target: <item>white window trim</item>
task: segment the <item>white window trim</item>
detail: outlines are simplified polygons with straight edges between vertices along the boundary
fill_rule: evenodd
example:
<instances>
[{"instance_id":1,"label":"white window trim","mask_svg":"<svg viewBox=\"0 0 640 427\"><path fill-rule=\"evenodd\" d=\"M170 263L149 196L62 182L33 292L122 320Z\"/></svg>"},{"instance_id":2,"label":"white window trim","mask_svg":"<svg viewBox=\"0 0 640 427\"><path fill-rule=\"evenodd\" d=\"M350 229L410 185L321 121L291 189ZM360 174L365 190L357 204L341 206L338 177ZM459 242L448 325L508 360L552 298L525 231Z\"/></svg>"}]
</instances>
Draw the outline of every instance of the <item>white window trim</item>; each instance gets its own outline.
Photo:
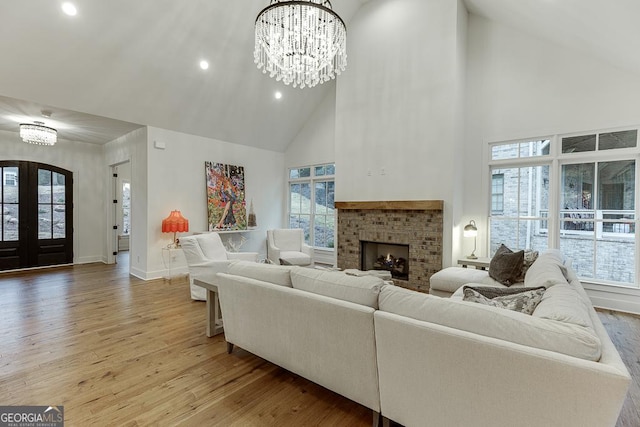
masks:
<instances>
[{"instance_id":1,"label":"white window trim","mask_svg":"<svg viewBox=\"0 0 640 427\"><path fill-rule=\"evenodd\" d=\"M335 172L331 175L323 175L315 176L315 169L316 167L333 165L335 170L335 163L329 162L330 163L325 163L310 165L290 167L287 170L287 197L286 220L287 227L289 228L291 212L291 183L310 183L310 188L312 200L315 200L315 184L321 182L333 182L335 187ZM309 168L310 170L310 176L306 177L290 178L292 170L302 169ZM327 253L335 254L335 249L336 237L334 234L334 248L319 247L312 245L314 252L319 251L323 251ZM314 222L316 213L315 210L315 203L312 203L310 216L313 223ZM310 243L315 242L314 227L310 227ZM337 216L334 209L334 213L333 217L334 221L334 230L337 231ZM323 216L326 214L318 214Z\"/></svg>"}]
</instances>

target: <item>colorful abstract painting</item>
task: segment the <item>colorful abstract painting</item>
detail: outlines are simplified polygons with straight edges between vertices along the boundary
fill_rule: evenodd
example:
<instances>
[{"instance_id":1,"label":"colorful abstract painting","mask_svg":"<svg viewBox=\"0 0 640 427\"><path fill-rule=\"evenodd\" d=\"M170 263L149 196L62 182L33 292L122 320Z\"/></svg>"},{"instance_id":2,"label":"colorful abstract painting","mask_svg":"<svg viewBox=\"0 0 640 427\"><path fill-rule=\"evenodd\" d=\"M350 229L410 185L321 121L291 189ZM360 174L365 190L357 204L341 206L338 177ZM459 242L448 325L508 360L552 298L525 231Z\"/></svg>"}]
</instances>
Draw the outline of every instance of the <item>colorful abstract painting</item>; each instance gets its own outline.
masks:
<instances>
[{"instance_id":1,"label":"colorful abstract painting","mask_svg":"<svg viewBox=\"0 0 640 427\"><path fill-rule=\"evenodd\" d=\"M217 231L247 230L247 222L245 192L244 167L212 162L205 162L208 217L208 231Z\"/></svg>"}]
</instances>

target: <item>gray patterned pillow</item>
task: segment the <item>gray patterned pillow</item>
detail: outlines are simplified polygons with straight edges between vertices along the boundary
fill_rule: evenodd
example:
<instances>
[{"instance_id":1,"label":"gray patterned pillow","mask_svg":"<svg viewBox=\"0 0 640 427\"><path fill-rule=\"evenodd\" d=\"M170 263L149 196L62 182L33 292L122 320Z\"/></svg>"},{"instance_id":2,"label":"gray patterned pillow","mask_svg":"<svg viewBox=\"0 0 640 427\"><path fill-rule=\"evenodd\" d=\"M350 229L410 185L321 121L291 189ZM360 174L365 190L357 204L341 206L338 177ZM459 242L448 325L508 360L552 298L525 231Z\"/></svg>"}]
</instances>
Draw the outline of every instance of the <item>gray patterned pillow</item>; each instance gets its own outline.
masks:
<instances>
[{"instance_id":1,"label":"gray patterned pillow","mask_svg":"<svg viewBox=\"0 0 640 427\"><path fill-rule=\"evenodd\" d=\"M520 276L523 268L524 250L514 252L502 244L491 259L489 269L489 276L504 285L509 286L517 282L517 280Z\"/></svg>"},{"instance_id":2,"label":"gray patterned pillow","mask_svg":"<svg viewBox=\"0 0 640 427\"><path fill-rule=\"evenodd\" d=\"M489 298L483 295L474 288L464 286L463 291L463 301L474 302L495 307L507 309L531 315L540 302L545 291L544 287L537 288L516 293Z\"/></svg>"}]
</instances>

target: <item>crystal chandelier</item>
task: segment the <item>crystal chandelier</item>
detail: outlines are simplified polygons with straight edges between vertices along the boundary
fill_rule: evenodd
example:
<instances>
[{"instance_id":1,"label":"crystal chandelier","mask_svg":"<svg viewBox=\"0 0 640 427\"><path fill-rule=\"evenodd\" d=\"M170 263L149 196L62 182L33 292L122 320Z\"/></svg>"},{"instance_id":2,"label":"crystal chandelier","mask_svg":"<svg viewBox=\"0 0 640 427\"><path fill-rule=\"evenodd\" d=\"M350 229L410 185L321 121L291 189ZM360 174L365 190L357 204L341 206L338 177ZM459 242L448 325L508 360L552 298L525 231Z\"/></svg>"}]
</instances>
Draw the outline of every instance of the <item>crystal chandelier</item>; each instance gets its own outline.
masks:
<instances>
[{"instance_id":1,"label":"crystal chandelier","mask_svg":"<svg viewBox=\"0 0 640 427\"><path fill-rule=\"evenodd\" d=\"M271 0L270 4L259 13L255 22L255 40L254 61L259 69L287 85L291 84L295 87L312 87L334 78L346 68L346 29L344 21L333 11L330 0L309 0L295 1Z\"/></svg>"},{"instance_id":2,"label":"crystal chandelier","mask_svg":"<svg viewBox=\"0 0 640 427\"><path fill-rule=\"evenodd\" d=\"M53 146L57 141L57 130L53 128L45 126L43 122L37 121L32 124L25 124L27 123L20 124L20 136L24 142L35 144Z\"/></svg>"}]
</instances>

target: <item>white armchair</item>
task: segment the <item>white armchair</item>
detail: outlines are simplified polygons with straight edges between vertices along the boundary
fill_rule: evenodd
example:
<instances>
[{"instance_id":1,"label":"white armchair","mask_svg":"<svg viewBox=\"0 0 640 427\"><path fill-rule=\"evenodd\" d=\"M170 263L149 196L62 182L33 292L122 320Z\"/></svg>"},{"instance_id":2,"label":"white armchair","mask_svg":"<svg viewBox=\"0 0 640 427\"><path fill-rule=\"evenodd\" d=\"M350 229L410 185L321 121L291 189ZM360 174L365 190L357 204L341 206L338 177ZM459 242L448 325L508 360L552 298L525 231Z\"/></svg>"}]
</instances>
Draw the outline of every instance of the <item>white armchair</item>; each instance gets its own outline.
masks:
<instances>
[{"instance_id":1,"label":"white armchair","mask_svg":"<svg viewBox=\"0 0 640 427\"><path fill-rule=\"evenodd\" d=\"M313 264L313 248L304 242L304 235L302 229L276 229L267 231L267 257L271 263L278 264L305 266Z\"/></svg>"},{"instance_id":2,"label":"white armchair","mask_svg":"<svg viewBox=\"0 0 640 427\"><path fill-rule=\"evenodd\" d=\"M191 298L195 300L206 300L206 289L193 284L194 278L213 283L216 281L216 273L221 272L226 272L231 259L239 259L257 262L258 256L258 252L240 252L236 253L227 251L217 233L202 234L180 237L180 243L188 265L190 286Z\"/></svg>"}]
</instances>

